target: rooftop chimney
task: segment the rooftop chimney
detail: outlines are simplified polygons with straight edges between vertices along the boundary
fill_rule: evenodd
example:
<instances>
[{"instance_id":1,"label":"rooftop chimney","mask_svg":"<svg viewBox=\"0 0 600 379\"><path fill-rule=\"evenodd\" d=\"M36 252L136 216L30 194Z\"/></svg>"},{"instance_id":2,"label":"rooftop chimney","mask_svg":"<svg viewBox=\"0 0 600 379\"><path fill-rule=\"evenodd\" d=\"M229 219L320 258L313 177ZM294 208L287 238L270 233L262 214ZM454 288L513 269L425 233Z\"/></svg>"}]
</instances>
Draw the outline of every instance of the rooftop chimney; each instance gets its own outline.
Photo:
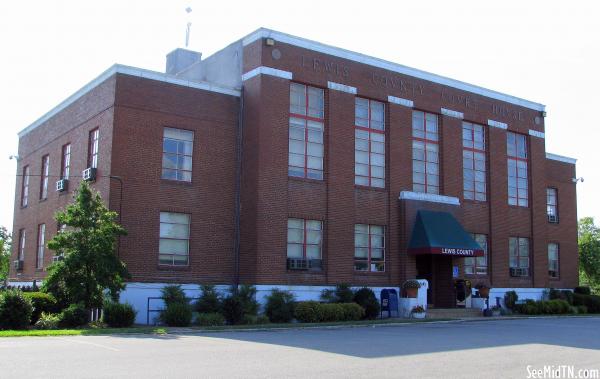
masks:
<instances>
[{"instance_id":1,"label":"rooftop chimney","mask_svg":"<svg viewBox=\"0 0 600 379\"><path fill-rule=\"evenodd\" d=\"M167 54L166 67L166 74L172 75L176 75L194 64L201 61L202 53L193 51L180 48L178 48Z\"/></svg>"}]
</instances>

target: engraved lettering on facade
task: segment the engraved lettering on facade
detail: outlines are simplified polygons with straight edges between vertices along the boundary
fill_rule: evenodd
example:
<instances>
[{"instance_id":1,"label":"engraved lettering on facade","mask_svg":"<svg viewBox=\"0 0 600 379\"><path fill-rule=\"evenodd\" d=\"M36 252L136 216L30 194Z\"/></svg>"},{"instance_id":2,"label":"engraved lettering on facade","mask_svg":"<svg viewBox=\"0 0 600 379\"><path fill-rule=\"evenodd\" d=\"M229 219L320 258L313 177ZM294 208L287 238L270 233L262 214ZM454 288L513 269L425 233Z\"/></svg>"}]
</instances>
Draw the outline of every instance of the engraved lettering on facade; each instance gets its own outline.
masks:
<instances>
[{"instance_id":1,"label":"engraved lettering on facade","mask_svg":"<svg viewBox=\"0 0 600 379\"><path fill-rule=\"evenodd\" d=\"M349 68L334 61L330 61L316 58L306 58L305 56L301 56L301 66L304 68L309 69L315 72L325 73L346 78L349 76Z\"/></svg>"},{"instance_id":2,"label":"engraved lettering on facade","mask_svg":"<svg viewBox=\"0 0 600 379\"><path fill-rule=\"evenodd\" d=\"M424 90L423 85L408 81L405 80L398 77L390 77L373 73L371 77L372 83L379 86L386 87L399 90L402 94L417 95L423 95Z\"/></svg>"}]
</instances>

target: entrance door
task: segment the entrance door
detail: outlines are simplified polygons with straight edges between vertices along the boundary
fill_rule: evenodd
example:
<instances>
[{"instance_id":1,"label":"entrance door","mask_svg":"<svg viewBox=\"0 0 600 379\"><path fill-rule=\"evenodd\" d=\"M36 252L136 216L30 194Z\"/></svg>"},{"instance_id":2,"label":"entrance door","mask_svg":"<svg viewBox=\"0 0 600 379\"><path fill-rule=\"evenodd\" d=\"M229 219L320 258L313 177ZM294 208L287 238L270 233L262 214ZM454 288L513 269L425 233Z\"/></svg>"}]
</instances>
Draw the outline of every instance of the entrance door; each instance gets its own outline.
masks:
<instances>
[{"instance_id":1,"label":"entrance door","mask_svg":"<svg viewBox=\"0 0 600 379\"><path fill-rule=\"evenodd\" d=\"M416 261L417 279L428 279L429 285L427 296L429 305L433 305L434 307L449 308L456 306L456 302L454 290L454 285L452 275L452 256L425 254L416 256Z\"/></svg>"},{"instance_id":2,"label":"entrance door","mask_svg":"<svg viewBox=\"0 0 600 379\"><path fill-rule=\"evenodd\" d=\"M428 281L427 299L428 305L434 305L433 290L433 284L432 255L416 255L416 263L417 279L424 279Z\"/></svg>"}]
</instances>

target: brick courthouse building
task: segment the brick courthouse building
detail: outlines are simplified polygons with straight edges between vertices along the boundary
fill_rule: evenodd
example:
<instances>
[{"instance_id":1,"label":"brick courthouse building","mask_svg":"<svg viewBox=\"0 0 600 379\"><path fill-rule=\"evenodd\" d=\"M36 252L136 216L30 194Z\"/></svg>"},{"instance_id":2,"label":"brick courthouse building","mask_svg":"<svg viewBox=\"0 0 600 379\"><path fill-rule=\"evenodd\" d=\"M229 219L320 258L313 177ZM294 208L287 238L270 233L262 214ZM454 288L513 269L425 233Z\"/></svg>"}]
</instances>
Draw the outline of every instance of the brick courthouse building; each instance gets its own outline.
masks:
<instances>
[{"instance_id":1,"label":"brick courthouse building","mask_svg":"<svg viewBox=\"0 0 600 379\"><path fill-rule=\"evenodd\" d=\"M322 288L343 282L358 286L397 287L410 277L429 280L429 303L439 307L454 305L453 277L489 284L498 293L515 288L524 296L536 297L547 287L570 288L578 284L575 160L545 151L543 105L375 58L262 28L202 61L200 54L179 48L167 56L167 74L115 65L20 133L11 280L16 285L43 279L54 255L44 245L58 230L52 214L69 202L81 177L91 181L112 209L119 211L128 235L120 240L119 253L134 277L122 296L142 311L137 320L144 323L148 296L156 296L163 283L182 283L192 291L200 284L211 283L225 286L237 282L257 285L261 294L276 286L292 289L301 298L316 298Z\"/></svg>"}]
</instances>

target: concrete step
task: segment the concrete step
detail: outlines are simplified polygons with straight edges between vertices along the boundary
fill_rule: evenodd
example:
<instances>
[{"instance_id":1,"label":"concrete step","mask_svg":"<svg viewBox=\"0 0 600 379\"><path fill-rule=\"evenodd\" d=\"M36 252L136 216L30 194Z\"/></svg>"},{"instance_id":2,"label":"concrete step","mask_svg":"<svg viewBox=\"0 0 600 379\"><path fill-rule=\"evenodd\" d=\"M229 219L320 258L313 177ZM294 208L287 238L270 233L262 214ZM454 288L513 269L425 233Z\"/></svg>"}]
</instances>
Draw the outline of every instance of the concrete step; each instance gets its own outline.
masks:
<instances>
[{"instance_id":1,"label":"concrete step","mask_svg":"<svg viewBox=\"0 0 600 379\"><path fill-rule=\"evenodd\" d=\"M430 319L453 318L474 318L483 317L481 309L471 308L428 308L426 314L426 318Z\"/></svg>"}]
</instances>

